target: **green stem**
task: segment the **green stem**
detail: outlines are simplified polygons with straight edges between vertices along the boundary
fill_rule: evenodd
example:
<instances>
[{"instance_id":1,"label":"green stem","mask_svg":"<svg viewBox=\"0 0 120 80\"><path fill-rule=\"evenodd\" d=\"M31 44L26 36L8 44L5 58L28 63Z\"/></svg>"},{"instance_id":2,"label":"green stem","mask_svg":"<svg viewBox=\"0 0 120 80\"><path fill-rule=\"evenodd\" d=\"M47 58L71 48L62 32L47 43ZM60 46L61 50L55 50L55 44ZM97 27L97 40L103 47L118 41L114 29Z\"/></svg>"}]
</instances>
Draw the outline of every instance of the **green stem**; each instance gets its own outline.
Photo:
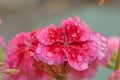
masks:
<instances>
[{"instance_id":1,"label":"green stem","mask_svg":"<svg viewBox=\"0 0 120 80\"><path fill-rule=\"evenodd\" d=\"M119 68L120 70L120 46L119 44L119 48L116 61L114 71L118 70Z\"/></svg>"}]
</instances>

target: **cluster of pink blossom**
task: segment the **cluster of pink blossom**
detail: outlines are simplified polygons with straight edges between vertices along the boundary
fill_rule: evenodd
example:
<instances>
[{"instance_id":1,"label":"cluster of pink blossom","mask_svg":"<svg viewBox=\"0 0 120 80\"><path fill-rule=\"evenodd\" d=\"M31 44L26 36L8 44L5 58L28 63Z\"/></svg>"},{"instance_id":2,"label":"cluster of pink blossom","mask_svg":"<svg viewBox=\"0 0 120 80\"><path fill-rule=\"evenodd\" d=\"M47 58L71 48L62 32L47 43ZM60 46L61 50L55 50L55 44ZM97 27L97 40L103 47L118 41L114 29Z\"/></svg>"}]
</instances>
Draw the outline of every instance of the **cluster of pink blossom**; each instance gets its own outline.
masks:
<instances>
[{"instance_id":1,"label":"cluster of pink blossom","mask_svg":"<svg viewBox=\"0 0 120 80\"><path fill-rule=\"evenodd\" d=\"M96 73L97 69L99 65L106 65L110 57L108 49L107 39L101 34L98 33L91 30L89 26L82 20L78 17L74 17L74 18L69 17L68 19L62 21L61 25L59 26L52 24L43 28L38 29L31 32L24 32L20 33L13 38L7 46L6 51L6 58L5 65L2 70L11 69L16 69L20 70L17 74L11 75L3 74L3 76L4 80L49 80L52 78L59 78L58 80L68 80L66 79L73 80L78 80L84 78L92 78ZM59 79L61 78L65 78L63 79Z\"/></svg>"}]
</instances>

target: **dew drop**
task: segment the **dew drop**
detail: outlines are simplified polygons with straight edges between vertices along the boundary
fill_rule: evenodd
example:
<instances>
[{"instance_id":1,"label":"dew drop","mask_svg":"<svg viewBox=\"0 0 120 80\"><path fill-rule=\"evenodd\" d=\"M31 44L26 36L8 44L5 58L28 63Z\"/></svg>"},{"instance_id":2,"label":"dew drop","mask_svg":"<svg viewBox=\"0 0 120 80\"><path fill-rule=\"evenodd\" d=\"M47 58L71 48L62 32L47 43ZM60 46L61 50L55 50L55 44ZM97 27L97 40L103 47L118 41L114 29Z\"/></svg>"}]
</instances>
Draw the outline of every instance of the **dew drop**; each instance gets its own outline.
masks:
<instances>
[{"instance_id":1,"label":"dew drop","mask_svg":"<svg viewBox=\"0 0 120 80\"><path fill-rule=\"evenodd\" d=\"M39 49L38 47L36 50L36 53L40 53L41 51L40 47Z\"/></svg>"},{"instance_id":2,"label":"dew drop","mask_svg":"<svg viewBox=\"0 0 120 80\"><path fill-rule=\"evenodd\" d=\"M55 52L59 52L61 50L59 48L55 48Z\"/></svg>"},{"instance_id":3,"label":"dew drop","mask_svg":"<svg viewBox=\"0 0 120 80\"><path fill-rule=\"evenodd\" d=\"M75 61L74 65L77 66L77 63Z\"/></svg>"},{"instance_id":4,"label":"dew drop","mask_svg":"<svg viewBox=\"0 0 120 80\"><path fill-rule=\"evenodd\" d=\"M77 58L78 61L82 61L82 57L79 55Z\"/></svg>"},{"instance_id":5,"label":"dew drop","mask_svg":"<svg viewBox=\"0 0 120 80\"><path fill-rule=\"evenodd\" d=\"M50 65L54 64L54 61L53 60L49 60L48 63Z\"/></svg>"},{"instance_id":6,"label":"dew drop","mask_svg":"<svg viewBox=\"0 0 120 80\"><path fill-rule=\"evenodd\" d=\"M88 46L84 44L81 46L85 49L88 49Z\"/></svg>"},{"instance_id":7,"label":"dew drop","mask_svg":"<svg viewBox=\"0 0 120 80\"><path fill-rule=\"evenodd\" d=\"M52 53L50 52L48 52L47 55L48 57L52 57Z\"/></svg>"},{"instance_id":8,"label":"dew drop","mask_svg":"<svg viewBox=\"0 0 120 80\"><path fill-rule=\"evenodd\" d=\"M75 53L74 54L73 52L72 57L75 57Z\"/></svg>"},{"instance_id":9,"label":"dew drop","mask_svg":"<svg viewBox=\"0 0 120 80\"><path fill-rule=\"evenodd\" d=\"M101 38L101 40L106 41L106 39L103 35Z\"/></svg>"},{"instance_id":10,"label":"dew drop","mask_svg":"<svg viewBox=\"0 0 120 80\"><path fill-rule=\"evenodd\" d=\"M77 35L78 34L74 33L73 32L72 37L77 37Z\"/></svg>"},{"instance_id":11,"label":"dew drop","mask_svg":"<svg viewBox=\"0 0 120 80\"><path fill-rule=\"evenodd\" d=\"M107 46L104 42L102 45L103 47L107 47Z\"/></svg>"},{"instance_id":12,"label":"dew drop","mask_svg":"<svg viewBox=\"0 0 120 80\"><path fill-rule=\"evenodd\" d=\"M83 35L80 39L81 41L85 41L86 39Z\"/></svg>"},{"instance_id":13,"label":"dew drop","mask_svg":"<svg viewBox=\"0 0 120 80\"><path fill-rule=\"evenodd\" d=\"M88 64L86 63L82 63L84 64L80 65L80 67L83 71L84 70L88 67Z\"/></svg>"},{"instance_id":14,"label":"dew drop","mask_svg":"<svg viewBox=\"0 0 120 80\"><path fill-rule=\"evenodd\" d=\"M105 54L101 51L99 51L99 55L98 56L100 60L104 58L105 56Z\"/></svg>"}]
</instances>

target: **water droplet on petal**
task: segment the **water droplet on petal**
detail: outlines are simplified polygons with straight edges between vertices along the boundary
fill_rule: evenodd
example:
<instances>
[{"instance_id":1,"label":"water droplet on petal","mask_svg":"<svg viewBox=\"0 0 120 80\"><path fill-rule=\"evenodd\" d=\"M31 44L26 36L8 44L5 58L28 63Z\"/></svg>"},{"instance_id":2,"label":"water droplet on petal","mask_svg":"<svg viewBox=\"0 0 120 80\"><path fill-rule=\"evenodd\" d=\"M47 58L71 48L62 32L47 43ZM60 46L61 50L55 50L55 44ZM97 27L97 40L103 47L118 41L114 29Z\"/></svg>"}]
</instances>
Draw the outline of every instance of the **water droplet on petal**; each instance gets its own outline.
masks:
<instances>
[{"instance_id":1,"label":"water droplet on petal","mask_svg":"<svg viewBox=\"0 0 120 80\"><path fill-rule=\"evenodd\" d=\"M80 39L81 41L85 41L86 39L83 35Z\"/></svg>"},{"instance_id":2,"label":"water droplet on petal","mask_svg":"<svg viewBox=\"0 0 120 80\"><path fill-rule=\"evenodd\" d=\"M72 57L75 57L75 53L74 54L73 52Z\"/></svg>"},{"instance_id":3,"label":"water droplet on petal","mask_svg":"<svg viewBox=\"0 0 120 80\"><path fill-rule=\"evenodd\" d=\"M38 47L36 50L36 53L40 53L41 51L40 47L39 49Z\"/></svg>"},{"instance_id":4,"label":"water droplet on petal","mask_svg":"<svg viewBox=\"0 0 120 80\"><path fill-rule=\"evenodd\" d=\"M48 63L50 65L54 64L54 61L53 60L49 60Z\"/></svg>"},{"instance_id":5,"label":"water droplet on petal","mask_svg":"<svg viewBox=\"0 0 120 80\"><path fill-rule=\"evenodd\" d=\"M55 48L55 52L59 52L61 50L59 48Z\"/></svg>"},{"instance_id":6,"label":"water droplet on petal","mask_svg":"<svg viewBox=\"0 0 120 80\"><path fill-rule=\"evenodd\" d=\"M73 32L72 37L77 37L77 35L78 34L74 33Z\"/></svg>"},{"instance_id":7,"label":"water droplet on petal","mask_svg":"<svg viewBox=\"0 0 120 80\"><path fill-rule=\"evenodd\" d=\"M88 64L86 63L82 63L84 64L80 65L80 67L83 71L84 70L88 67Z\"/></svg>"},{"instance_id":8,"label":"water droplet on petal","mask_svg":"<svg viewBox=\"0 0 120 80\"><path fill-rule=\"evenodd\" d=\"M84 44L82 45L83 49L88 49L88 46Z\"/></svg>"},{"instance_id":9,"label":"water droplet on petal","mask_svg":"<svg viewBox=\"0 0 120 80\"><path fill-rule=\"evenodd\" d=\"M101 51L99 51L99 53L98 57L100 60L104 58L105 56L105 54Z\"/></svg>"},{"instance_id":10,"label":"water droplet on petal","mask_svg":"<svg viewBox=\"0 0 120 80\"><path fill-rule=\"evenodd\" d=\"M103 47L107 47L107 46L104 42L102 45Z\"/></svg>"},{"instance_id":11,"label":"water droplet on petal","mask_svg":"<svg viewBox=\"0 0 120 80\"><path fill-rule=\"evenodd\" d=\"M75 61L74 65L77 66L77 63Z\"/></svg>"},{"instance_id":12,"label":"water droplet on petal","mask_svg":"<svg viewBox=\"0 0 120 80\"><path fill-rule=\"evenodd\" d=\"M106 41L107 39L103 36L102 35L101 40Z\"/></svg>"},{"instance_id":13,"label":"water droplet on petal","mask_svg":"<svg viewBox=\"0 0 120 80\"><path fill-rule=\"evenodd\" d=\"M52 57L52 53L50 52L48 52L47 55L48 57Z\"/></svg>"},{"instance_id":14,"label":"water droplet on petal","mask_svg":"<svg viewBox=\"0 0 120 80\"><path fill-rule=\"evenodd\" d=\"M82 57L80 56L78 56L77 59L78 61L82 61Z\"/></svg>"}]
</instances>

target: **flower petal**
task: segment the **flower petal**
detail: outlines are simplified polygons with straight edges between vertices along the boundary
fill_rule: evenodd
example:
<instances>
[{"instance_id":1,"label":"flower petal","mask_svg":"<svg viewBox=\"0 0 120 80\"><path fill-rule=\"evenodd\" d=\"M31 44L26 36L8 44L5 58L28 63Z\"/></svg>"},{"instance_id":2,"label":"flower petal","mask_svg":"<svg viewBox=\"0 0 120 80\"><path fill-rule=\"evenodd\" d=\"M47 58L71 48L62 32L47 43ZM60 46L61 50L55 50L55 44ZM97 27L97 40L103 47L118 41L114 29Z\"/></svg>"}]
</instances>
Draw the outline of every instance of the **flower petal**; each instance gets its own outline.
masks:
<instances>
[{"instance_id":1,"label":"flower petal","mask_svg":"<svg viewBox=\"0 0 120 80\"><path fill-rule=\"evenodd\" d=\"M108 44L106 37L105 38L102 34L96 33L92 33L94 34L91 34L92 41L93 39L96 43L98 47L98 62L102 65L106 65L107 64L110 57L110 54L108 50L108 47L107 42Z\"/></svg>"},{"instance_id":2,"label":"flower petal","mask_svg":"<svg viewBox=\"0 0 120 80\"><path fill-rule=\"evenodd\" d=\"M98 65L95 61L90 65L89 66L86 70L80 71L79 71L72 69L71 70L68 74L68 78L71 80L75 80L86 79L84 80L88 79L91 80L91 78L92 78L96 75L98 66Z\"/></svg>"},{"instance_id":3,"label":"flower petal","mask_svg":"<svg viewBox=\"0 0 120 80\"><path fill-rule=\"evenodd\" d=\"M37 36L36 36L39 42L45 45L50 45L56 42L62 42L63 44L64 40L64 30L63 32L62 28L57 27L54 25L48 25L50 26L43 29L39 32L38 32Z\"/></svg>"},{"instance_id":4,"label":"flower petal","mask_svg":"<svg viewBox=\"0 0 120 80\"><path fill-rule=\"evenodd\" d=\"M68 46L66 50L64 50L65 53L67 57L69 63L71 67L72 67L77 70L81 71L87 69L88 67L89 61L89 57L85 55L85 51L79 46L73 45L69 45L71 46Z\"/></svg>"},{"instance_id":5,"label":"flower petal","mask_svg":"<svg viewBox=\"0 0 120 80\"><path fill-rule=\"evenodd\" d=\"M88 26L81 20L77 17L73 18L69 17L71 18L66 19L68 20L63 20L61 24L64 30L65 30L66 40L67 38L66 42L69 43L76 42L85 41L89 39L89 32L90 30Z\"/></svg>"},{"instance_id":6,"label":"flower petal","mask_svg":"<svg viewBox=\"0 0 120 80\"><path fill-rule=\"evenodd\" d=\"M58 65L64 62L65 60L65 56L63 52L63 48L64 48L63 44L59 43L58 43L51 45L47 46L40 44L38 46L36 50L36 55L39 61L40 60L41 60L46 63L50 65Z\"/></svg>"}]
</instances>

